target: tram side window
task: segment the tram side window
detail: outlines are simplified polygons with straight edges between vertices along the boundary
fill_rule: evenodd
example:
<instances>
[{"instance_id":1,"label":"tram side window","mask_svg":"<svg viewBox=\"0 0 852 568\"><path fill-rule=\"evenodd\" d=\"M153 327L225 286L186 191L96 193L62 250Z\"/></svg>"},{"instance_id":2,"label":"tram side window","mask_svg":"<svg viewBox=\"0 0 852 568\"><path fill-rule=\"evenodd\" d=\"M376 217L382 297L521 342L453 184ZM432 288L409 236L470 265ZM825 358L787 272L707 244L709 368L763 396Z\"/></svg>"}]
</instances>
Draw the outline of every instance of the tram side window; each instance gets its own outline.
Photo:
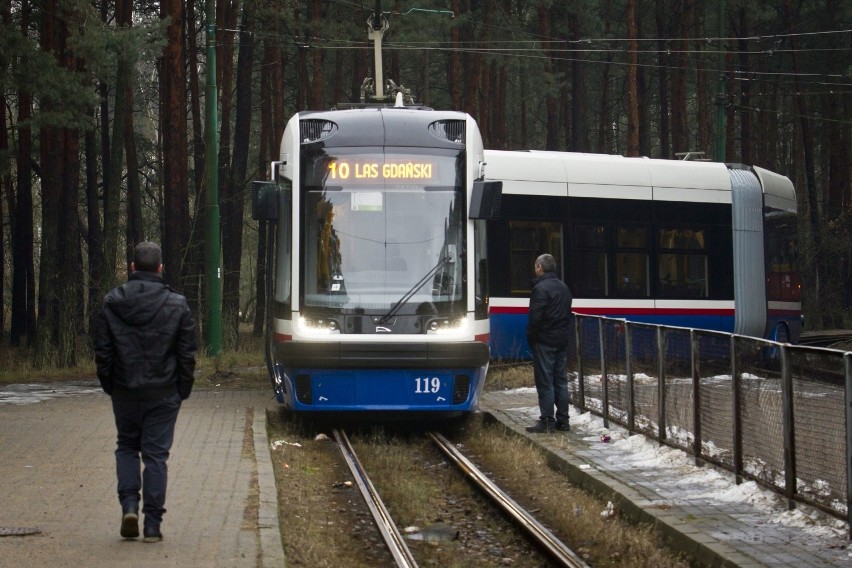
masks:
<instances>
[{"instance_id":1,"label":"tram side window","mask_svg":"<svg viewBox=\"0 0 852 568\"><path fill-rule=\"evenodd\" d=\"M765 213L766 219L765 228L767 299L771 301L799 302L801 298L801 283L797 265L797 231L795 215L773 209L768 209Z\"/></svg>"},{"instance_id":2,"label":"tram side window","mask_svg":"<svg viewBox=\"0 0 852 568\"><path fill-rule=\"evenodd\" d=\"M615 273L619 297L636 298L645 298L649 296L649 261L647 231L644 227L619 227L617 231L615 261Z\"/></svg>"},{"instance_id":3,"label":"tram side window","mask_svg":"<svg viewBox=\"0 0 852 568\"><path fill-rule=\"evenodd\" d=\"M533 275L533 268L535 260L540 254L548 253L554 256L560 276L564 266L562 255L562 224L555 222L529 221L509 221L510 268L511 272L510 279L511 290L513 294L522 294L529 293L531 289L530 282Z\"/></svg>"},{"instance_id":4,"label":"tram side window","mask_svg":"<svg viewBox=\"0 0 852 568\"><path fill-rule=\"evenodd\" d=\"M281 191L281 195L279 203L279 212L282 223L277 230L277 239L278 259L276 265L274 301L289 304L291 300L292 280L291 276L292 250L291 233L289 229L291 225L290 221L292 202L292 182L283 177L278 180ZM290 310L285 310L288 315ZM272 230L271 226L266 230Z\"/></svg>"},{"instance_id":5,"label":"tram side window","mask_svg":"<svg viewBox=\"0 0 852 568\"><path fill-rule=\"evenodd\" d=\"M474 247L475 265L474 269L475 277L475 315L476 319L486 319L488 315L489 293L488 272L487 241L486 238L487 232L486 221L482 220L478 220L474 222Z\"/></svg>"},{"instance_id":6,"label":"tram side window","mask_svg":"<svg viewBox=\"0 0 852 568\"><path fill-rule=\"evenodd\" d=\"M708 271L708 256L706 250L706 237L704 229L680 229L660 229L658 235L658 297L676 299L709 298Z\"/></svg>"},{"instance_id":7,"label":"tram side window","mask_svg":"<svg viewBox=\"0 0 852 568\"><path fill-rule=\"evenodd\" d=\"M572 290L575 295L585 297L606 297L609 293L607 270L606 228L602 226L577 226L574 230L574 240L572 266L570 277Z\"/></svg>"}]
</instances>

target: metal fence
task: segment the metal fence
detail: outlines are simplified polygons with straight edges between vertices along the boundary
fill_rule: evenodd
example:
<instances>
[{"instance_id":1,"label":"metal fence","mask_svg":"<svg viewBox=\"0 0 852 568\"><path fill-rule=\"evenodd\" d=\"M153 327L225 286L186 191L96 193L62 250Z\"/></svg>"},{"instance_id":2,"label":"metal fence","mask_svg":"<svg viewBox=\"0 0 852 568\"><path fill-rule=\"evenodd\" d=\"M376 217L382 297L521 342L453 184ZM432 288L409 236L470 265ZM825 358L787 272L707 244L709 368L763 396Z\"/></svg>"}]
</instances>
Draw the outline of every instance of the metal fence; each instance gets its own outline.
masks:
<instances>
[{"instance_id":1,"label":"metal fence","mask_svg":"<svg viewBox=\"0 0 852 568\"><path fill-rule=\"evenodd\" d=\"M786 496L790 509L797 500L852 522L852 352L793 345L711 331L650 325L578 314L568 364L572 402L580 408L602 416L607 427L610 421L734 472L738 483L749 478Z\"/></svg>"}]
</instances>

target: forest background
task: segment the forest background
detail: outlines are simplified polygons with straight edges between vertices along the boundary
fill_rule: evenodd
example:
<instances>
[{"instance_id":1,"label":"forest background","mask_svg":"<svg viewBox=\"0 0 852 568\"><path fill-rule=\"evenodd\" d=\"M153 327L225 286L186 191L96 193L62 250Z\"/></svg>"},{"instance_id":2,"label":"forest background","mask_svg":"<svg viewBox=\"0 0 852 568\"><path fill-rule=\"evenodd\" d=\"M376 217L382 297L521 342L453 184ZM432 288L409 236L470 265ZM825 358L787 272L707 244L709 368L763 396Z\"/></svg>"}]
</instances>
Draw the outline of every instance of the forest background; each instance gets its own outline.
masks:
<instances>
[{"instance_id":1,"label":"forest background","mask_svg":"<svg viewBox=\"0 0 852 568\"><path fill-rule=\"evenodd\" d=\"M206 168L216 167L220 218L224 347L235 348L241 322L262 328L265 226L249 219L247 201L250 181L265 178L287 120L294 112L360 100L363 79L373 76L373 44L367 39L367 20L381 10L390 25L384 37L384 76L409 89L419 103L436 108L464 110L478 120L487 148L564 150L676 159L683 152L704 152L706 158L761 166L790 177L797 189L800 215L800 261L807 329L852 328L852 143L852 2L837 0L565 0L217 0L214 7L196 0L2 0L0 23L0 188L3 225L0 234L0 328L5 342L31 352L34 366L71 366L90 355L89 331L104 292L125 278L133 243L146 239L162 242L169 283L189 297L205 331ZM205 155L206 33L215 40L219 159L211 165Z\"/></svg>"}]
</instances>

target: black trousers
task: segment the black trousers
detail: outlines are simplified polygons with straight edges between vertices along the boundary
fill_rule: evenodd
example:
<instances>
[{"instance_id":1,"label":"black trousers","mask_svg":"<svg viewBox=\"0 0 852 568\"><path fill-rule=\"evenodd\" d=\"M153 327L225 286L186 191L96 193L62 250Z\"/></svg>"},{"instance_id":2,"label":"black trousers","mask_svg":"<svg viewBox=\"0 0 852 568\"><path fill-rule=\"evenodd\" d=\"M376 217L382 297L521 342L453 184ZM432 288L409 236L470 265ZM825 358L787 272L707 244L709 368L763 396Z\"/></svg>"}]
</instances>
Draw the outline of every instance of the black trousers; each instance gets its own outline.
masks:
<instances>
[{"instance_id":1,"label":"black trousers","mask_svg":"<svg viewBox=\"0 0 852 568\"><path fill-rule=\"evenodd\" d=\"M165 512L167 481L167 462L173 442L175 425L181 403L180 396L176 393L166 399L145 401L112 400L117 430L117 447L115 451L116 461L118 498L123 508L139 505L141 492L145 527L159 527ZM140 471L140 456L145 471Z\"/></svg>"},{"instance_id":2,"label":"black trousers","mask_svg":"<svg viewBox=\"0 0 852 568\"><path fill-rule=\"evenodd\" d=\"M555 408L555 419L565 423L569 422L569 412L570 396L566 372L568 347L553 347L537 343L533 345L534 367L534 377L539 403L541 420L550 420L554 418L554 406Z\"/></svg>"}]
</instances>

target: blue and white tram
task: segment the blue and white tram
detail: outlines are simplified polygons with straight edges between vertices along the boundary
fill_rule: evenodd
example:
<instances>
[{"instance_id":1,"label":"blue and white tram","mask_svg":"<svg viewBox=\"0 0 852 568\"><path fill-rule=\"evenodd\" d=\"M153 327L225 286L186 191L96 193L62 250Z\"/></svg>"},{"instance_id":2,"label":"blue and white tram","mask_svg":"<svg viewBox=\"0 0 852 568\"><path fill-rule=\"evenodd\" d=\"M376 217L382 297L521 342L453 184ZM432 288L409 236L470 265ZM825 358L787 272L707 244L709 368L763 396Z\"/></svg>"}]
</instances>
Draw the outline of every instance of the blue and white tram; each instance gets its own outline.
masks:
<instances>
[{"instance_id":1,"label":"blue and white tram","mask_svg":"<svg viewBox=\"0 0 852 568\"><path fill-rule=\"evenodd\" d=\"M575 297L573 308L576 313L625 318L632 321L708 329L796 342L801 329L800 283L795 261L797 241L796 196L788 178L757 167L750 168L710 162L678 161L560 152L517 152L485 150L486 178L503 181L502 219L488 222L488 244L492 358L523 358L528 356L525 329L533 262L538 253L551 252L555 257Z\"/></svg>"},{"instance_id":2,"label":"blue and white tram","mask_svg":"<svg viewBox=\"0 0 852 568\"><path fill-rule=\"evenodd\" d=\"M489 364L489 329L486 282L486 222L488 205L499 205L499 184L473 183L482 176L483 146L477 123L466 113L417 109L378 107L301 113L291 118L283 134L279 161L272 164L273 182L255 182L252 192L254 217L276 221L270 327L273 333L267 360L278 401L293 411L389 411L455 414L475 410Z\"/></svg>"}]
</instances>

